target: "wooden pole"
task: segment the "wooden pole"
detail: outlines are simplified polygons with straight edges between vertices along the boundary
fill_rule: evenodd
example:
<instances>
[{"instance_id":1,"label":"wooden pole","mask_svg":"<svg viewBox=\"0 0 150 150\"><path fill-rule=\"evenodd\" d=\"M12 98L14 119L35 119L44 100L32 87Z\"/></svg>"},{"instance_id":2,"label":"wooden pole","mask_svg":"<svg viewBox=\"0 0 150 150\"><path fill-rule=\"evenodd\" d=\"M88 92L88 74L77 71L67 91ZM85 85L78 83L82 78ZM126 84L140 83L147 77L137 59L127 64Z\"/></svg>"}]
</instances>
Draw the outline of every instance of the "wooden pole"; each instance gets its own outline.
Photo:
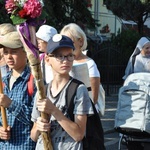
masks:
<instances>
[{"instance_id":1,"label":"wooden pole","mask_svg":"<svg viewBox=\"0 0 150 150\"><path fill-rule=\"evenodd\" d=\"M23 37L24 36L26 39L26 35L23 35L22 34L19 29L19 25L17 25L17 31L19 32L21 39L22 42L24 46L30 66L32 74L35 80L36 85L39 98L39 99L43 99L46 98L45 88L43 79L42 74L40 62L39 56L39 52L38 55L38 57L35 57L35 56L29 47L26 43ZM50 133L48 132L41 132L42 137L44 145L44 150L53 150L53 149L50 137ZM31 38L31 43L35 46L37 46L36 41L35 27L33 26L27 26L29 27L29 31ZM41 112L41 117L47 120L49 120L49 115Z\"/></svg>"},{"instance_id":2,"label":"wooden pole","mask_svg":"<svg viewBox=\"0 0 150 150\"><path fill-rule=\"evenodd\" d=\"M0 108L1 108L2 122L4 129L7 129L8 124L7 121L6 111L4 107L2 105ZM0 93L4 94L3 93L3 86L2 81L1 70L0 73Z\"/></svg>"}]
</instances>

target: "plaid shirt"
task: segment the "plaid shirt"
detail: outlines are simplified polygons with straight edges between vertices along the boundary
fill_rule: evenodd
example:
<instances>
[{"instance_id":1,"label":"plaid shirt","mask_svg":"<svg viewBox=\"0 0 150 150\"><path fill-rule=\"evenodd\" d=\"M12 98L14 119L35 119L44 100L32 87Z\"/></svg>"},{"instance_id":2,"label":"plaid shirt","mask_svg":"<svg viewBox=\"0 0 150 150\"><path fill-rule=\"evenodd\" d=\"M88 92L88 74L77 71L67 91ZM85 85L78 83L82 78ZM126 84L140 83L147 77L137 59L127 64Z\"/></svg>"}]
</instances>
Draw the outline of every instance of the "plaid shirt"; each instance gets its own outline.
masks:
<instances>
[{"instance_id":1,"label":"plaid shirt","mask_svg":"<svg viewBox=\"0 0 150 150\"><path fill-rule=\"evenodd\" d=\"M31 119L31 115L33 104L33 98L35 94L36 90L35 88L34 93L32 96L29 96L27 88L27 84L31 71L30 73L30 69L27 65L19 78L15 81L11 90L9 90L9 80L11 76L12 72L10 72L3 78L4 88L4 92L12 101L11 105L7 109L7 115L8 125L11 126L11 137L9 141L0 140L0 150L34 150L35 148L35 143L31 140L30 136L30 132L33 124L32 125ZM1 117L0 119L0 125L2 124Z\"/></svg>"}]
</instances>

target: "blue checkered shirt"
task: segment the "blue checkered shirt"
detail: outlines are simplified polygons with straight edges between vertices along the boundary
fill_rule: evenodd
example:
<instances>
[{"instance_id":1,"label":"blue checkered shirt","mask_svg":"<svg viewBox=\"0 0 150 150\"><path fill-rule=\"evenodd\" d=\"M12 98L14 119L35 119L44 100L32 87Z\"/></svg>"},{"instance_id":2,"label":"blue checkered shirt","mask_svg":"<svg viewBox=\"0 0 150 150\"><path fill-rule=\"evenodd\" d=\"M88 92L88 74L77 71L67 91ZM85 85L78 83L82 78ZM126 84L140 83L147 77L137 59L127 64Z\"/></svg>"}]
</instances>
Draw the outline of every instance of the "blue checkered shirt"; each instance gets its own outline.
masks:
<instances>
[{"instance_id":1,"label":"blue checkered shirt","mask_svg":"<svg viewBox=\"0 0 150 150\"><path fill-rule=\"evenodd\" d=\"M32 125L31 118L31 114L33 105L33 101L36 90L35 88L34 93L31 97L28 93L27 87L27 83L28 81L31 71L30 73L30 69L27 65L19 78L15 81L11 90L9 90L9 81L12 72L10 72L3 78L4 88L4 92L12 101L11 105L7 109L6 111L7 115L8 124L11 128L11 137L9 141L0 140L0 150L34 150L35 148L35 142L32 141L30 137L30 133L33 123ZM2 122L0 117L0 125L2 125Z\"/></svg>"}]
</instances>

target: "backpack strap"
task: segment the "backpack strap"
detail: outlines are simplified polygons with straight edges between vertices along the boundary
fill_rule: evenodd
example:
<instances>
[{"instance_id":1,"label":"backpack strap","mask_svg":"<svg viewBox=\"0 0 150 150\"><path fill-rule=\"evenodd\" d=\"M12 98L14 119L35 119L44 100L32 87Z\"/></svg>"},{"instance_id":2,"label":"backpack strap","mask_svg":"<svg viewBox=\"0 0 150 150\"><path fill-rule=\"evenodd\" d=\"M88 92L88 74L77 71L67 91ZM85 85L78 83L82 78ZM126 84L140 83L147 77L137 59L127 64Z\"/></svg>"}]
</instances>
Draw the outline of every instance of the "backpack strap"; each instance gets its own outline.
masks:
<instances>
[{"instance_id":1,"label":"backpack strap","mask_svg":"<svg viewBox=\"0 0 150 150\"><path fill-rule=\"evenodd\" d=\"M74 98L76 94L77 89L80 84L82 84L84 83L80 81L75 79L72 79L71 83L69 84L66 90L66 101L68 108L68 113L71 120L74 121L74 116L73 112L74 108Z\"/></svg>"},{"instance_id":2,"label":"backpack strap","mask_svg":"<svg viewBox=\"0 0 150 150\"><path fill-rule=\"evenodd\" d=\"M32 96L34 92L34 78L32 74L30 74L29 79L27 83L27 88L29 96Z\"/></svg>"},{"instance_id":3,"label":"backpack strap","mask_svg":"<svg viewBox=\"0 0 150 150\"><path fill-rule=\"evenodd\" d=\"M5 85L4 81L3 83L2 81L2 87L4 90Z\"/></svg>"}]
</instances>

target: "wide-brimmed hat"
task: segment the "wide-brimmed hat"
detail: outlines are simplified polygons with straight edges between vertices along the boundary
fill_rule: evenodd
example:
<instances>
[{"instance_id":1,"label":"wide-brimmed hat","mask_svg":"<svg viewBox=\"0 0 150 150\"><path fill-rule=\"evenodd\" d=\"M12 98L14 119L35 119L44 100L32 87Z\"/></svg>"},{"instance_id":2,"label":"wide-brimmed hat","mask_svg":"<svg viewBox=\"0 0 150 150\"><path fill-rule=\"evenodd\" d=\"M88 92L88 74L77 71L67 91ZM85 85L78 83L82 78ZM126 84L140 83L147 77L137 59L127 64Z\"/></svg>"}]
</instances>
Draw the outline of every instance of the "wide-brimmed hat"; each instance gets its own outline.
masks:
<instances>
[{"instance_id":1,"label":"wide-brimmed hat","mask_svg":"<svg viewBox=\"0 0 150 150\"><path fill-rule=\"evenodd\" d=\"M50 38L52 38L56 33L57 35L57 31L54 27L47 25L42 25L36 33L36 37L41 39L46 42L48 42Z\"/></svg>"},{"instance_id":2,"label":"wide-brimmed hat","mask_svg":"<svg viewBox=\"0 0 150 150\"><path fill-rule=\"evenodd\" d=\"M2 23L4 24L0 24L0 36L4 36L6 34L10 32L16 31L16 30L15 26L10 23Z\"/></svg>"},{"instance_id":3,"label":"wide-brimmed hat","mask_svg":"<svg viewBox=\"0 0 150 150\"><path fill-rule=\"evenodd\" d=\"M72 40L68 37L64 35L58 34L54 35L48 42L47 49L47 53L51 53L55 51L55 50L63 47L67 47L73 49L74 51L75 48Z\"/></svg>"},{"instance_id":4,"label":"wide-brimmed hat","mask_svg":"<svg viewBox=\"0 0 150 150\"><path fill-rule=\"evenodd\" d=\"M23 45L20 39L19 33L17 31L13 31L13 32L8 33L5 35L0 37L0 48L5 47L12 48L13 49L23 47Z\"/></svg>"}]
</instances>

